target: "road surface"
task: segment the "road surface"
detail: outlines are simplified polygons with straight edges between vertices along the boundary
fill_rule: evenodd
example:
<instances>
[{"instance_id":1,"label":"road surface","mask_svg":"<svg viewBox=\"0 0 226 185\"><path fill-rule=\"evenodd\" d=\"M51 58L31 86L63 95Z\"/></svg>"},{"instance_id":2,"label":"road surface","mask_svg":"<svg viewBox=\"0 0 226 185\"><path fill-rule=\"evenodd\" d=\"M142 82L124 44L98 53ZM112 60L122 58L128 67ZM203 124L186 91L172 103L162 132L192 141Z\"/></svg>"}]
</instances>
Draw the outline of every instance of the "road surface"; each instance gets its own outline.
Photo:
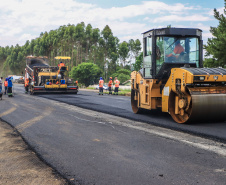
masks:
<instances>
[{"instance_id":1,"label":"road surface","mask_svg":"<svg viewBox=\"0 0 226 185\"><path fill-rule=\"evenodd\" d=\"M150 124L163 127L181 131L194 134L205 137L210 138L226 141L226 122L199 123L181 124L176 123L171 117L168 113L164 113L159 110L145 111L145 114L134 114L132 111L130 101L130 97L122 96L105 95L101 96L96 93L92 91L80 91L80 93L76 95L65 95L63 96L58 94L52 95L39 95L39 96L58 101L88 109L103 112L109 114L118 116L126 118L133 120L140 121Z\"/></svg>"},{"instance_id":2,"label":"road surface","mask_svg":"<svg viewBox=\"0 0 226 185\"><path fill-rule=\"evenodd\" d=\"M42 159L74 184L124 184L122 185L143 184L225 184L226 176L226 144L167 129L158 127L146 123L163 124L169 124L176 125L167 114L160 113L148 115L139 115L139 118L133 120L131 110L127 109L129 102L129 97L109 96L105 95L101 97L92 92L80 92L76 95L48 95L32 96L24 93L21 85L15 85L14 90L15 97L11 98L3 96L3 101L0 101L0 118L12 125L18 130L29 144L39 155ZM186 128L190 127L194 128L207 127L215 132L211 124L185 125ZM88 108L94 110L90 110L74 106L74 104ZM218 123L214 126L223 125ZM143 122L142 119L148 120ZM107 112L111 114L101 113Z\"/></svg>"}]
</instances>

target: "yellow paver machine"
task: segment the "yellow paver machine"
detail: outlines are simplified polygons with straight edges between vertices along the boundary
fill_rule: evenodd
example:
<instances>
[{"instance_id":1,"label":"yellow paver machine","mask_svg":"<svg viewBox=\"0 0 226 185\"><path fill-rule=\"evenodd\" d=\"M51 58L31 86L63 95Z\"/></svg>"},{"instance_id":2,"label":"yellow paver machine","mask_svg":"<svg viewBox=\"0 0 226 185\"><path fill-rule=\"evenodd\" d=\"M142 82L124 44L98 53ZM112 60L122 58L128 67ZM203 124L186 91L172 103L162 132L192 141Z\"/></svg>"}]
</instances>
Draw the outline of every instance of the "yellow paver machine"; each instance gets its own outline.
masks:
<instances>
[{"instance_id":1,"label":"yellow paver machine","mask_svg":"<svg viewBox=\"0 0 226 185\"><path fill-rule=\"evenodd\" d=\"M62 61L66 60L70 60L70 57L64 57L66 56L59 57L55 57L55 59L59 59L59 65L57 66L49 66L48 61L47 63L47 58L43 57L39 57L29 56L26 59L25 78L29 78L29 88L30 94L43 93L70 93L77 94L78 90L78 82L73 80L68 77L68 66L65 65Z\"/></svg>"},{"instance_id":2,"label":"yellow paver machine","mask_svg":"<svg viewBox=\"0 0 226 185\"><path fill-rule=\"evenodd\" d=\"M163 112L168 112L177 123L181 123L201 121L226 121L226 69L220 67L218 68L203 68L203 55L202 32L200 29L180 28L163 28L161 29L153 29L143 33L143 68L139 71L133 71L131 74L131 103L133 112L138 113L145 109L151 110L154 109L161 108Z\"/></svg>"}]
</instances>

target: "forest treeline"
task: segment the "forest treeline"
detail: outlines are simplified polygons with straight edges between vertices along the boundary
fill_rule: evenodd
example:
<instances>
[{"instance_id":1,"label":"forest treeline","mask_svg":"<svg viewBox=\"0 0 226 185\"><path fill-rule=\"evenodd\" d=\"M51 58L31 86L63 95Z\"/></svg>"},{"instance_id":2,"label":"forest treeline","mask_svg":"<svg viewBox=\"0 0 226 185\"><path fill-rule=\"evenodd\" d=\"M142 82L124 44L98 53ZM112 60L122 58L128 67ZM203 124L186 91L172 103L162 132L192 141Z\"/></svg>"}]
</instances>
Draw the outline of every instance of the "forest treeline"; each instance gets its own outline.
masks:
<instances>
[{"instance_id":1,"label":"forest treeline","mask_svg":"<svg viewBox=\"0 0 226 185\"><path fill-rule=\"evenodd\" d=\"M91 24L86 25L82 22L76 25L72 24L61 26L58 29L47 32L41 33L39 37L26 42L23 46L15 45L17 46L12 46L0 47L0 61L1 67L0 72L1 76L6 76L10 74L21 74L25 66L25 57L29 55L36 56L47 56L49 60L50 65L55 66L59 61L54 60L54 56L69 56L73 59L67 64L69 67L71 76L78 76L81 74L76 74L76 71L85 70L90 63L98 67L98 76L96 76L94 81L96 82L100 74L106 81L110 76L121 75L121 82L130 79L130 72L132 69L139 70L142 66L143 59L141 51L141 44L139 39L120 42L120 41L113 33L110 27L107 24L102 31L98 28L93 28ZM219 23L217 27L210 27L210 31L212 35L204 46L205 52L204 67L226 67L226 54L225 50L226 44L226 0L224 0L225 4L224 10L222 14L214 8L214 17ZM136 61L133 65L131 61Z\"/></svg>"},{"instance_id":2,"label":"forest treeline","mask_svg":"<svg viewBox=\"0 0 226 185\"><path fill-rule=\"evenodd\" d=\"M86 25L82 22L76 25L72 24L61 26L58 29L47 32L41 33L39 37L31 40L32 41L27 40L23 46L15 45L17 46L12 46L0 47L0 61L4 62L3 65L3 71L7 71L7 67L14 74L21 74L25 66L25 57L30 55L35 56L48 56L49 64L53 66L60 62L53 59L56 56L70 56L72 60L68 64L70 70L74 66L84 63L92 63L97 65L100 69L104 77L107 78L112 74L121 69L131 69L131 61L135 59L139 54L141 49L141 44L139 39L134 40L130 38L129 42L120 42L118 38L114 36L111 29L107 24L102 31L98 28L93 28L91 24ZM3 73L3 76L8 75Z\"/></svg>"}]
</instances>

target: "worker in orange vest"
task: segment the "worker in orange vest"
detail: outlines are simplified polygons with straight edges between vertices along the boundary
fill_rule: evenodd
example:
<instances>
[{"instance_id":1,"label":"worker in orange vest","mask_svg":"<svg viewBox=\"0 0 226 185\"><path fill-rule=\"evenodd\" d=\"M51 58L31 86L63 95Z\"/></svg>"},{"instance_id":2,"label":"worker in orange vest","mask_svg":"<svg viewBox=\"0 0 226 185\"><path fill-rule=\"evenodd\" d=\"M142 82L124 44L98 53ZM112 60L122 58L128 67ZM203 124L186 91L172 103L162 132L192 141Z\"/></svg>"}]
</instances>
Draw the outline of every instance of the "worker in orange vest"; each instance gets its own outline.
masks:
<instances>
[{"instance_id":1,"label":"worker in orange vest","mask_svg":"<svg viewBox=\"0 0 226 185\"><path fill-rule=\"evenodd\" d=\"M173 59L173 57L177 59L180 55L180 54L184 52L184 49L182 45L181 47L180 40L176 40L175 45L174 51L171 53L165 56L168 57L172 57Z\"/></svg>"},{"instance_id":2,"label":"worker in orange vest","mask_svg":"<svg viewBox=\"0 0 226 185\"><path fill-rule=\"evenodd\" d=\"M61 61L58 65L59 68L60 66L63 67L66 65Z\"/></svg>"},{"instance_id":3,"label":"worker in orange vest","mask_svg":"<svg viewBox=\"0 0 226 185\"><path fill-rule=\"evenodd\" d=\"M103 81L102 77L100 77L99 84L99 95L103 95L103 91L104 79Z\"/></svg>"},{"instance_id":4,"label":"worker in orange vest","mask_svg":"<svg viewBox=\"0 0 226 185\"><path fill-rule=\"evenodd\" d=\"M25 81L25 85L24 83L25 89L25 93L28 93L29 83L29 78L26 78Z\"/></svg>"},{"instance_id":5,"label":"worker in orange vest","mask_svg":"<svg viewBox=\"0 0 226 185\"><path fill-rule=\"evenodd\" d=\"M5 92L4 94L6 95L7 91L8 83L8 78L6 78L4 82Z\"/></svg>"},{"instance_id":6,"label":"worker in orange vest","mask_svg":"<svg viewBox=\"0 0 226 185\"><path fill-rule=\"evenodd\" d=\"M117 95L118 95L118 91L120 82L117 78L116 76L114 82L115 83L115 87L114 94Z\"/></svg>"},{"instance_id":7,"label":"worker in orange vest","mask_svg":"<svg viewBox=\"0 0 226 185\"><path fill-rule=\"evenodd\" d=\"M109 78L108 86L109 94L112 94L112 85L113 87L112 77Z\"/></svg>"}]
</instances>

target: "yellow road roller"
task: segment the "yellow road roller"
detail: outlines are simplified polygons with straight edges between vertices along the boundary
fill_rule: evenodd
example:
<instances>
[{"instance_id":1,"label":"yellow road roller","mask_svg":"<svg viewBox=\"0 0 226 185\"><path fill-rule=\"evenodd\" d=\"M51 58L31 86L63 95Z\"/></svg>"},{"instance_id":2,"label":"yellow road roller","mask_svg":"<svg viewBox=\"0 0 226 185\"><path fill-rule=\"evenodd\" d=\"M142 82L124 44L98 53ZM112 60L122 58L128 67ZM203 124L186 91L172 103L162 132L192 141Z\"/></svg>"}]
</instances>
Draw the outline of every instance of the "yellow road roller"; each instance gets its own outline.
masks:
<instances>
[{"instance_id":1,"label":"yellow road roller","mask_svg":"<svg viewBox=\"0 0 226 185\"><path fill-rule=\"evenodd\" d=\"M168 112L177 123L212 121L226 121L226 69L220 67L218 68L203 68L203 51L202 30L198 29L184 28L163 28L161 29L153 29L143 33L143 68L139 71L133 71L131 74L131 105L134 113L140 113L144 109L150 110L159 108L164 112Z\"/></svg>"}]
</instances>

